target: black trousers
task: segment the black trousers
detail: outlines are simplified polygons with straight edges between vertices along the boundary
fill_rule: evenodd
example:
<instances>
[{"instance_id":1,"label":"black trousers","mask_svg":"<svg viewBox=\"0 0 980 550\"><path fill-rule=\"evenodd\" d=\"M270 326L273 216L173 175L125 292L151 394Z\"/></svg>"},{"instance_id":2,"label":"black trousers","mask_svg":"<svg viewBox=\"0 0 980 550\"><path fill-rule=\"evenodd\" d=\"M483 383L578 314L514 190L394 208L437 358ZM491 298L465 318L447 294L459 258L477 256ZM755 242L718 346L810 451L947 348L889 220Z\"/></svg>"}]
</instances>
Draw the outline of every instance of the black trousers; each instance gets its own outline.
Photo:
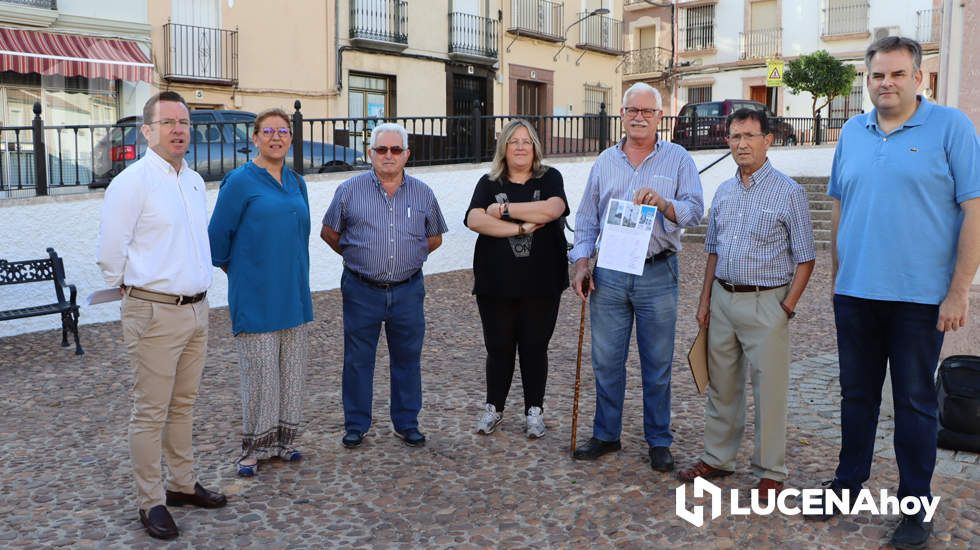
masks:
<instances>
[{"instance_id":1,"label":"black trousers","mask_svg":"<svg viewBox=\"0 0 980 550\"><path fill-rule=\"evenodd\" d=\"M553 296L512 298L484 295L477 296L477 302L482 321L485 344L487 351L486 367L487 401L495 406L498 412L503 411L512 381L516 357L519 352L525 412L532 407L543 407L548 367L547 349L556 324L561 295L557 294Z\"/></svg>"}]
</instances>

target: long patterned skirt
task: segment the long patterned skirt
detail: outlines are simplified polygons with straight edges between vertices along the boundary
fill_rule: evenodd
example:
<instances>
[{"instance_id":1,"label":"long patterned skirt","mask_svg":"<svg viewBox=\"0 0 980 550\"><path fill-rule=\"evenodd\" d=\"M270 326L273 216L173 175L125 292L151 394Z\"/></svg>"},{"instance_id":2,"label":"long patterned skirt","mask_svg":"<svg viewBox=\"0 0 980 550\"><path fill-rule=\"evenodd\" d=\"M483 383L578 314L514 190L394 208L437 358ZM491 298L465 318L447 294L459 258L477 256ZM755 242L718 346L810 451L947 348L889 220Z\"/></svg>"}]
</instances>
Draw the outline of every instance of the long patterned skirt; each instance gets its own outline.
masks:
<instances>
[{"instance_id":1,"label":"long patterned skirt","mask_svg":"<svg viewBox=\"0 0 980 550\"><path fill-rule=\"evenodd\" d=\"M250 457L260 460L289 454L298 435L302 416L304 372L309 362L309 322L293 328L264 333L241 333L235 337L239 358L243 412L242 453L240 459Z\"/></svg>"}]
</instances>

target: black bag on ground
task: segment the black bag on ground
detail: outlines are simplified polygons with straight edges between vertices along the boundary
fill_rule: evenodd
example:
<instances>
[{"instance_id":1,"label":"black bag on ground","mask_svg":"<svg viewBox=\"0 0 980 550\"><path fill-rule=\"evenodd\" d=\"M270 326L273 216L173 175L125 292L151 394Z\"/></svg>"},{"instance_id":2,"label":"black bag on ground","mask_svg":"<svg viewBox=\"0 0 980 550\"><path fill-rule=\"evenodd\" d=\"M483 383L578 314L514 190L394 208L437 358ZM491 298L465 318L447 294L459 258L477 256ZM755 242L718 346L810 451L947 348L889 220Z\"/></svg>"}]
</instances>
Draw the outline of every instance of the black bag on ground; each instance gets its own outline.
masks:
<instances>
[{"instance_id":1,"label":"black bag on ground","mask_svg":"<svg viewBox=\"0 0 980 550\"><path fill-rule=\"evenodd\" d=\"M980 357L975 356L958 355L948 357L940 364L936 381L939 407L939 421L938 446L947 449L980 453Z\"/></svg>"}]
</instances>

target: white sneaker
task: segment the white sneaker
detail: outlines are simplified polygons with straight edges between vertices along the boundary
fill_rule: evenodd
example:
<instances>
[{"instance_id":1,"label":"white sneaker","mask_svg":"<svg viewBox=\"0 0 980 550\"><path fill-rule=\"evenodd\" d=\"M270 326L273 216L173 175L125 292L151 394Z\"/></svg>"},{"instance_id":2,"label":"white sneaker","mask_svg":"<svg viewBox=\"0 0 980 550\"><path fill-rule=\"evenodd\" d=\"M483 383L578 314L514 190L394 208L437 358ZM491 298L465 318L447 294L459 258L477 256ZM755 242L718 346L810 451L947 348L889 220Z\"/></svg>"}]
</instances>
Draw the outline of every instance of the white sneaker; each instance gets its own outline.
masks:
<instances>
[{"instance_id":1,"label":"white sneaker","mask_svg":"<svg viewBox=\"0 0 980 550\"><path fill-rule=\"evenodd\" d=\"M481 415L477 423L476 428L477 433L488 434L492 433L500 422L502 421L502 415L496 411L494 404L486 403L484 412Z\"/></svg>"},{"instance_id":2,"label":"white sneaker","mask_svg":"<svg viewBox=\"0 0 980 550\"><path fill-rule=\"evenodd\" d=\"M543 418L543 410L539 407L531 407L527 412L525 430L529 438L534 439L542 437L545 433L545 426Z\"/></svg>"}]
</instances>

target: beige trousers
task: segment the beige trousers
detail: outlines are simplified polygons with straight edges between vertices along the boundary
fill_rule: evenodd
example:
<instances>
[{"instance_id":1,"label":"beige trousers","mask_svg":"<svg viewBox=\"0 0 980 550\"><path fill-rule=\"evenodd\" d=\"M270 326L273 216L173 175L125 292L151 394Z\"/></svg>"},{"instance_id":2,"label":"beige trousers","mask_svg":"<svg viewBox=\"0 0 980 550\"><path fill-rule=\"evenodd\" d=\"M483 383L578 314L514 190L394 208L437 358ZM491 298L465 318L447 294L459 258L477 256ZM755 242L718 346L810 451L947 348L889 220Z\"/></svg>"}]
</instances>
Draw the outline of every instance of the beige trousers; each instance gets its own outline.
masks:
<instances>
[{"instance_id":1,"label":"beige trousers","mask_svg":"<svg viewBox=\"0 0 980 550\"><path fill-rule=\"evenodd\" d=\"M122 324L124 340L134 373L133 406L129 427L129 440L139 508L145 510L165 503L160 457L163 452L170 474L167 489L193 494L196 477L193 468L192 434L193 408L204 364L208 332L208 305L206 300L193 304L179 306L151 302L124 296L122 308Z\"/></svg>"},{"instance_id":2,"label":"beige trousers","mask_svg":"<svg viewBox=\"0 0 980 550\"><path fill-rule=\"evenodd\" d=\"M787 476L785 460L788 373L790 360L788 337L788 319L779 304L788 292L788 286L760 292L730 293L715 282L712 289L708 338L708 367L710 380L705 411L704 453L702 460L709 465L726 470L735 470L735 460L745 427L746 405L745 392L746 366L751 377L755 408L755 428L754 449L751 464L756 475L782 482Z\"/></svg>"}]
</instances>

